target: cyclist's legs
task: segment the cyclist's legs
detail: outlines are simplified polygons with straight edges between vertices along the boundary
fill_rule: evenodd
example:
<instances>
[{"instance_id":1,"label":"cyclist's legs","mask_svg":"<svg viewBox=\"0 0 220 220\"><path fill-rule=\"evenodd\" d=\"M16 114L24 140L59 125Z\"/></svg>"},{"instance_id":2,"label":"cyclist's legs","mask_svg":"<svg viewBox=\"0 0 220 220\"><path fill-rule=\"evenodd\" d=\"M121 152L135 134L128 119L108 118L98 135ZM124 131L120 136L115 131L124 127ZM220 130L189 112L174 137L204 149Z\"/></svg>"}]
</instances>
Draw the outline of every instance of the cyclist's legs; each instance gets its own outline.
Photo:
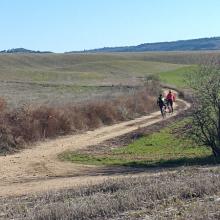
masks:
<instances>
[{"instance_id":1,"label":"cyclist's legs","mask_svg":"<svg viewBox=\"0 0 220 220\"><path fill-rule=\"evenodd\" d=\"M160 107L161 114L163 117L163 106L160 105L159 107Z\"/></svg>"},{"instance_id":2,"label":"cyclist's legs","mask_svg":"<svg viewBox=\"0 0 220 220\"><path fill-rule=\"evenodd\" d=\"M171 110L172 114L173 112L173 101L172 100L168 100L168 105L170 106Z\"/></svg>"},{"instance_id":3,"label":"cyclist's legs","mask_svg":"<svg viewBox=\"0 0 220 220\"><path fill-rule=\"evenodd\" d=\"M170 100L170 104L172 113L173 113L173 100Z\"/></svg>"}]
</instances>

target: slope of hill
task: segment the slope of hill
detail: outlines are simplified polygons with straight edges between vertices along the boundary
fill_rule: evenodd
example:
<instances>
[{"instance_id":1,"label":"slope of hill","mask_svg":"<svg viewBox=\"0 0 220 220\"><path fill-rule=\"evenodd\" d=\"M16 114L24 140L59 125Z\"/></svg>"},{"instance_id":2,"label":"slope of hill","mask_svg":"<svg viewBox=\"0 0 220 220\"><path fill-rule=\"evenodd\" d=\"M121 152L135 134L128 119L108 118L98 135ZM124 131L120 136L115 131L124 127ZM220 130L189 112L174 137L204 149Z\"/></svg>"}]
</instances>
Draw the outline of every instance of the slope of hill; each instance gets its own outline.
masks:
<instances>
[{"instance_id":1,"label":"slope of hill","mask_svg":"<svg viewBox=\"0 0 220 220\"><path fill-rule=\"evenodd\" d=\"M220 37L215 37L211 38L205 38L186 40L182 40L170 42L147 43L146 43L135 46L117 47L106 47L97 49L81 51L84 52L135 52L156 51L189 51L210 50L220 50Z\"/></svg>"},{"instance_id":2,"label":"slope of hill","mask_svg":"<svg viewBox=\"0 0 220 220\"><path fill-rule=\"evenodd\" d=\"M173 71L186 65L180 64L152 61L147 61L144 54L133 54L130 56L127 54L49 54L24 53L2 53L0 56L0 96L5 98L8 102L8 105L13 107L20 106L26 103L51 103L60 104L73 102L106 96L113 97L119 93L122 94L128 90L127 86L137 85L142 82L144 77L150 74L159 73L167 71ZM119 85L124 86L122 89Z\"/></svg>"},{"instance_id":3,"label":"slope of hill","mask_svg":"<svg viewBox=\"0 0 220 220\"><path fill-rule=\"evenodd\" d=\"M167 83L182 86L183 82L183 74L190 71L194 65L198 64L202 60L206 60L212 56L219 60L220 58L220 51L203 51L205 52L198 51L196 52L164 52L128 53L103 53L59 54L13 53L0 53L0 95L8 101L8 105L14 107L23 105L25 103L52 103L60 104L84 100L99 97L111 97L128 91L130 86L139 85L150 74L159 74L160 78Z\"/></svg>"}]
</instances>

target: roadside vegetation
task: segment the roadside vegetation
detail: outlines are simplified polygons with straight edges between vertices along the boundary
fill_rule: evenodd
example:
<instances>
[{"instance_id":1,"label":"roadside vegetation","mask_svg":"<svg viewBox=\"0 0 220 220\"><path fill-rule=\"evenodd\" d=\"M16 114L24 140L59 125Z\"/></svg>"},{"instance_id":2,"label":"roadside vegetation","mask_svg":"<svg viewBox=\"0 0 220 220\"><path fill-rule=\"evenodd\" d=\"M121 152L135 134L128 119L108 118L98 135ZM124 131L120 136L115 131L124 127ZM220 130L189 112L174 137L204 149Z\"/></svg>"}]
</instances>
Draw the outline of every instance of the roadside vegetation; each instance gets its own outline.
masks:
<instances>
[{"instance_id":1,"label":"roadside vegetation","mask_svg":"<svg viewBox=\"0 0 220 220\"><path fill-rule=\"evenodd\" d=\"M106 180L105 182L95 185L89 185L73 189L69 189L56 192L52 191L42 195L26 196L14 198L0 198L0 214L2 219L20 219L33 220L54 219L59 220L63 219L68 220L77 219L81 220L94 219L184 219L206 219L210 220L219 219L220 215L219 190L220 192L220 172L219 168L209 168L204 170L197 168L190 168L186 169L180 169L173 173L165 172L149 176L122 178L111 180Z\"/></svg>"},{"instance_id":2,"label":"roadside vegetation","mask_svg":"<svg viewBox=\"0 0 220 220\"><path fill-rule=\"evenodd\" d=\"M0 106L1 107L0 114L0 129L1 133L0 140L0 153L4 154L5 153L12 152L31 143L45 138L49 138L72 133L80 132L97 128L103 125L110 125L114 123L131 119L150 112L155 111L157 107L155 102L156 96L159 90L159 85L153 82L146 87L135 88L125 96L119 96L114 99L91 101L87 103L83 102L76 105L71 104L60 107L56 107L43 105L31 105L11 110L7 109L6 102L2 99Z\"/></svg>"}]
</instances>

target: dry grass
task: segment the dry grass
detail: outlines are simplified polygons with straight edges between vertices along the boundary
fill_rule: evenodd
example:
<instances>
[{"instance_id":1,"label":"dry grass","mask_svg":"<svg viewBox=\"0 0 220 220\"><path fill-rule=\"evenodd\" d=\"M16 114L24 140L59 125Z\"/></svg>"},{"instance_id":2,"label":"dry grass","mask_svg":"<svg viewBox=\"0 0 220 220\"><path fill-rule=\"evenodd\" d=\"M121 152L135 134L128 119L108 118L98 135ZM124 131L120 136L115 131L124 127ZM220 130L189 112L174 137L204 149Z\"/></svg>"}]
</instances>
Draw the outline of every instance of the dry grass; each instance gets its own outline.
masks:
<instances>
[{"instance_id":1,"label":"dry grass","mask_svg":"<svg viewBox=\"0 0 220 220\"><path fill-rule=\"evenodd\" d=\"M0 116L0 129L1 133L0 142L0 152L6 153L7 151L11 151L23 146L27 143L33 142L41 139L53 137L60 135L64 135L73 132L83 131L96 128L103 125L107 125L137 117L137 116L154 111L156 109L155 98L151 91L150 87L147 89L134 90L134 92L125 96L121 96L111 100L94 101L94 100L87 103L83 103L76 105L66 105L61 107L47 106L37 106L31 105L9 111L5 107L5 102L0 100L0 108L2 108Z\"/></svg>"},{"instance_id":2,"label":"dry grass","mask_svg":"<svg viewBox=\"0 0 220 220\"><path fill-rule=\"evenodd\" d=\"M132 57L128 54L41 54L0 54L0 93L7 101L9 106L13 108L25 104L35 103L44 104L52 103L56 106L84 100L93 99L100 96L104 97L109 96L114 97L119 93L123 96L123 90L127 90L124 86L136 86L142 83L142 78L151 74L163 72L177 69L186 65L158 62L153 62L143 59L144 56L138 56Z\"/></svg>"},{"instance_id":3,"label":"dry grass","mask_svg":"<svg viewBox=\"0 0 220 220\"><path fill-rule=\"evenodd\" d=\"M212 57L219 59L220 55L219 51L205 52L171 52L127 53L95 54L0 54L0 94L3 94L8 103L12 107L20 106L23 104L36 103L53 103L62 105L63 103L74 102L87 99L87 97L91 98L102 95L111 95L122 91L115 86L122 85L140 85L142 79L150 74L159 74L168 83L175 83L182 84L183 73L188 72L188 65L192 65L197 64ZM114 88L111 87L113 84Z\"/></svg>"},{"instance_id":4,"label":"dry grass","mask_svg":"<svg viewBox=\"0 0 220 220\"><path fill-rule=\"evenodd\" d=\"M179 170L175 173L160 174L156 176L149 177L127 178L106 181L102 184L55 192L49 192L46 194L26 197L2 199L0 201L0 212L5 219L32 219L36 220L51 219L55 220L58 219L106 219L110 218L117 219L137 219L140 217L147 216L153 219L204 219L203 215L207 216L207 219L218 219L219 215L219 204L214 196L218 194L220 189L220 170L201 170L192 168ZM194 212L198 206L201 212ZM136 212L136 218L130 214ZM200 201L205 204L202 209ZM207 204L207 198L211 198Z\"/></svg>"}]
</instances>

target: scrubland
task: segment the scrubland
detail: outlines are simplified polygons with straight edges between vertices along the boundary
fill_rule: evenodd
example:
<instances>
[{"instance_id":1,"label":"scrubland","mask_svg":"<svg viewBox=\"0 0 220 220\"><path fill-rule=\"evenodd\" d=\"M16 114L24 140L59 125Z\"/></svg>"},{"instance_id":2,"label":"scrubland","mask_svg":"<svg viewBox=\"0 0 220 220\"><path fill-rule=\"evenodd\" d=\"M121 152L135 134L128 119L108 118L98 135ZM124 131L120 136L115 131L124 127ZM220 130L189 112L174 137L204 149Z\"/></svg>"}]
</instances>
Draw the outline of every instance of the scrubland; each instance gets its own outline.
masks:
<instances>
[{"instance_id":1,"label":"scrubland","mask_svg":"<svg viewBox=\"0 0 220 220\"><path fill-rule=\"evenodd\" d=\"M50 220L55 219L125 219L219 219L220 215L219 209L220 207L220 172L219 168L209 168L205 169L195 168L182 168L172 172L164 172L150 176L122 178L112 180L108 180L98 185L89 185L73 189L58 191L53 191L40 195L26 196L15 198L0 199L0 214L2 219L28 219L41 220L46 219Z\"/></svg>"}]
</instances>

